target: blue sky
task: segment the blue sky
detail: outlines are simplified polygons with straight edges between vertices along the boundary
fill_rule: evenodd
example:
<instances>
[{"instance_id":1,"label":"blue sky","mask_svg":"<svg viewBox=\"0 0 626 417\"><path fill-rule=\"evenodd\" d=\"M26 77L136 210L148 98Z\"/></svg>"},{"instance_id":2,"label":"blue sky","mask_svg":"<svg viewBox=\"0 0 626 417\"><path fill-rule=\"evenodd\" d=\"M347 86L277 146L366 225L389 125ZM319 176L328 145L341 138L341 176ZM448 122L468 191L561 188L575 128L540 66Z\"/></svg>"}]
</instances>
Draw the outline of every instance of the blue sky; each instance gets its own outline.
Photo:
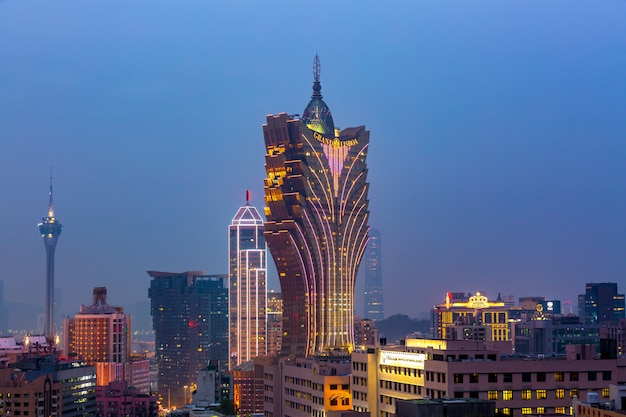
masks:
<instances>
[{"instance_id":1,"label":"blue sky","mask_svg":"<svg viewBox=\"0 0 626 417\"><path fill-rule=\"evenodd\" d=\"M45 253L36 225L46 211L49 169L52 164L55 178L55 209L64 227L57 249L57 286L62 288L66 315L90 301L93 286L107 286L111 303L118 305L147 299L148 270L204 270L211 274L227 272L227 226L250 189L254 206L263 207L264 147L261 127L267 113L302 113L311 95L313 56L320 55L322 92L339 128L365 124L371 132L369 166L371 225L382 230L386 313L418 316L443 300L447 291L535 295L574 301L586 282L617 282L625 292L626 251L626 2L622 1L343 2L75 1L3 0L0 6L0 216L3 220L0 256L6 299L44 304Z\"/></svg>"}]
</instances>

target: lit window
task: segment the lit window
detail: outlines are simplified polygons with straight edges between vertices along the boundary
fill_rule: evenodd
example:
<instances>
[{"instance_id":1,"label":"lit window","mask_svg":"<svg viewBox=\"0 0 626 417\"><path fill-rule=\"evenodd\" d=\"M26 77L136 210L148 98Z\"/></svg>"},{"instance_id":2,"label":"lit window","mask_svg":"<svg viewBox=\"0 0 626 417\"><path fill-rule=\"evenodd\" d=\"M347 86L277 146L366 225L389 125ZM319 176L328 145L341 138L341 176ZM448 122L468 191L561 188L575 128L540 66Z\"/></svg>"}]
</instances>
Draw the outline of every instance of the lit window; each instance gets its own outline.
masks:
<instances>
[{"instance_id":1,"label":"lit window","mask_svg":"<svg viewBox=\"0 0 626 417\"><path fill-rule=\"evenodd\" d=\"M494 390L489 390L488 393L488 400L494 400L492 401L498 400L498 391Z\"/></svg>"},{"instance_id":2,"label":"lit window","mask_svg":"<svg viewBox=\"0 0 626 417\"><path fill-rule=\"evenodd\" d=\"M525 389L527 390L522 390L521 395L522 393L522 399L525 400L531 400L532 398L532 391L529 389Z\"/></svg>"},{"instance_id":3,"label":"lit window","mask_svg":"<svg viewBox=\"0 0 626 417\"><path fill-rule=\"evenodd\" d=\"M554 380L557 382L561 382L564 381L564 372L555 372L554 376ZM570 374L570 378L571 380L571 376Z\"/></svg>"},{"instance_id":4,"label":"lit window","mask_svg":"<svg viewBox=\"0 0 626 417\"><path fill-rule=\"evenodd\" d=\"M610 396L610 389L608 388L603 388L601 393L603 398L609 398Z\"/></svg>"},{"instance_id":5,"label":"lit window","mask_svg":"<svg viewBox=\"0 0 626 417\"><path fill-rule=\"evenodd\" d=\"M564 393L564 389L556 389L555 394L555 398L558 399L564 399L565 395Z\"/></svg>"},{"instance_id":6,"label":"lit window","mask_svg":"<svg viewBox=\"0 0 626 417\"><path fill-rule=\"evenodd\" d=\"M511 415L510 408L502 408L501 411L502 414L507 415Z\"/></svg>"},{"instance_id":7,"label":"lit window","mask_svg":"<svg viewBox=\"0 0 626 417\"><path fill-rule=\"evenodd\" d=\"M565 407L561 406L557 407L555 407L555 413L558 414L565 414Z\"/></svg>"},{"instance_id":8,"label":"lit window","mask_svg":"<svg viewBox=\"0 0 626 417\"><path fill-rule=\"evenodd\" d=\"M572 399L576 396L577 398L579 395L579 390L577 388L573 388L571 389L570 390L570 399Z\"/></svg>"},{"instance_id":9,"label":"lit window","mask_svg":"<svg viewBox=\"0 0 626 417\"><path fill-rule=\"evenodd\" d=\"M537 407L536 412L538 414L544 414L545 412L545 408L543 407Z\"/></svg>"},{"instance_id":10,"label":"lit window","mask_svg":"<svg viewBox=\"0 0 626 417\"><path fill-rule=\"evenodd\" d=\"M502 399L506 401L511 400L512 400L513 396L512 394L512 390L504 390L502 393Z\"/></svg>"},{"instance_id":11,"label":"lit window","mask_svg":"<svg viewBox=\"0 0 626 417\"><path fill-rule=\"evenodd\" d=\"M536 398L539 399L546 399L547 397L547 393L545 389L540 389L536 390Z\"/></svg>"},{"instance_id":12,"label":"lit window","mask_svg":"<svg viewBox=\"0 0 626 417\"><path fill-rule=\"evenodd\" d=\"M528 407L523 407L522 409L522 413L523 415L527 415L532 413L532 408Z\"/></svg>"}]
</instances>

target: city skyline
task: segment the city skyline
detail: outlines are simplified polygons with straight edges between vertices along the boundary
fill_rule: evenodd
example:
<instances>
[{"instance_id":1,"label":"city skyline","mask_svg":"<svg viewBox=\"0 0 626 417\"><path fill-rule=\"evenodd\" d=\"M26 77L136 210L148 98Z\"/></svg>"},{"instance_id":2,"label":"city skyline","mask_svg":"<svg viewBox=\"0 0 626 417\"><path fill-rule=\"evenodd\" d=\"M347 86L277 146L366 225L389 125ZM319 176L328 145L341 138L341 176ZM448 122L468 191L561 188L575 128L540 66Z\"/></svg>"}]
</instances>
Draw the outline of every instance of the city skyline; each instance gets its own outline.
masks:
<instances>
[{"instance_id":1,"label":"city skyline","mask_svg":"<svg viewBox=\"0 0 626 417\"><path fill-rule=\"evenodd\" d=\"M626 13L624 2L528 4L485 3L480 5L406 4L403 14L375 3L358 8L325 2L332 29L308 36L320 22L303 12L302 21L293 22L292 11L252 4L211 6L197 3L173 6L163 2L124 4L125 13L118 13L114 3L76 4L62 1L49 4L8 1L0 3L0 54L6 61L0 86L0 158L5 174L0 181L1 215L7 222L0 252L6 302L44 303L45 262L36 229L51 164L55 173L55 206L63 221L63 242L56 252L56 286L63 289L65 304L58 313L69 316L77 311L73 301L95 286L106 285L124 306L145 298L149 283L144 270L205 270L212 274L226 273L224 229L244 189L252 189L252 204L262 207L263 141L258 129L267 113L299 113L302 97L309 94L310 58L317 51L325 62L324 90L345 127L365 122L375 138L369 162L371 223L385 232L384 277L387 316L399 313L417 316L443 300L447 291L486 292L492 299L499 293L575 301L587 282L623 282L626 269L626 174L623 169L626 99L623 19ZM289 55L283 52L286 38L302 42ZM278 279L270 264L268 289L278 289ZM217 13L223 18L208 26L207 17ZM237 147L237 160L224 157Z\"/></svg>"}]
</instances>

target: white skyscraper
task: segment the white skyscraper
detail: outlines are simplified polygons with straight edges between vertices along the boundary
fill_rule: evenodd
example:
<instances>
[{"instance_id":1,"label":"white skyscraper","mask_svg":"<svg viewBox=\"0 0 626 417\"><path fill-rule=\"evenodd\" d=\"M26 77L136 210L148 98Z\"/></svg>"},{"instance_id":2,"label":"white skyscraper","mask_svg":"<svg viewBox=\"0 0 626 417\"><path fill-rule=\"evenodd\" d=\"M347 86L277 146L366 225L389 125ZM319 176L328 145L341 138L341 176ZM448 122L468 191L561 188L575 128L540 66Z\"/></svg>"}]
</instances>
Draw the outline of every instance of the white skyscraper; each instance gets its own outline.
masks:
<instances>
[{"instance_id":1,"label":"white skyscraper","mask_svg":"<svg viewBox=\"0 0 626 417\"><path fill-rule=\"evenodd\" d=\"M267 271L267 250L263 234L264 230L263 220L255 207L249 205L249 192L246 196L246 204L238 210L229 227L229 268L230 336L230 364L232 368L257 356L265 355L267 351L267 336L266 321L267 299L266 277Z\"/></svg>"}]
</instances>

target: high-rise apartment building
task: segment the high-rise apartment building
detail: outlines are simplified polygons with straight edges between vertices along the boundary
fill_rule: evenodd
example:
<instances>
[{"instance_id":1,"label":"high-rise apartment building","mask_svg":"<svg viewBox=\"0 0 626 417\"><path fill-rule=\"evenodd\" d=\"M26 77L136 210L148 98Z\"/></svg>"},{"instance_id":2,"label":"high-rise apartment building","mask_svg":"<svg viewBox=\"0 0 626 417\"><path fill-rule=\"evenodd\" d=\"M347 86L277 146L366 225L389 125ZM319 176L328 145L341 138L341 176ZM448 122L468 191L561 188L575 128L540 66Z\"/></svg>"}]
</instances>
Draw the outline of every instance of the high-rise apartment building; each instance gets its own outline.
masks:
<instances>
[{"instance_id":1,"label":"high-rise apartment building","mask_svg":"<svg viewBox=\"0 0 626 417\"><path fill-rule=\"evenodd\" d=\"M381 234L379 229L370 229L370 237L365 254L365 271L364 294L365 318L370 319L375 322L384 319L383 288L382 281Z\"/></svg>"},{"instance_id":2,"label":"high-rise apartment building","mask_svg":"<svg viewBox=\"0 0 626 417\"><path fill-rule=\"evenodd\" d=\"M48 340L52 341L55 335L54 326L54 267L55 251L58 238L61 233L62 225L55 216L53 204L52 174L50 180L49 200L47 216L42 218L42 223L37 224L41 234L46 251L47 258L46 269L46 307L44 329L44 334Z\"/></svg>"},{"instance_id":3,"label":"high-rise apartment building","mask_svg":"<svg viewBox=\"0 0 626 417\"><path fill-rule=\"evenodd\" d=\"M285 113L267 116L263 129L266 148L265 211L265 238L276 265L283 296L283 334L281 354L292 357L307 356L334 351L351 351L354 345L354 291L356 275L368 241L368 191L366 158L369 144L369 132L362 126L340 130L335 128L332 115L321 94L319 57L315 56L313 94L300 119Z\"/></svg>"},{"instance_id":4,"label":"high-rise apartment building","mask_svg":"<svg viewBox=\"0 0 626 417\"><path fill-rule=\"evenodd\" d=\"M98 362L105 362L124 363L129 361L131 331L130 316L124 313L123 307L114 307L107 304L107 292L105 287L96 287L93 291L93 301L91 305L80 305L80 311L72 318L66 318L63 322L63 345L67 353L73 357L84 361L89 365L94 365Z\"/></svg>"},{"instance_id":5,"label":"high-rise apartment building","mask_svg":"<svg viewBox=\"0 0 626 417\"><path fill-rule=\"evenodd\" d=\"M625 317L625 295L617 293L617 283L586 283L585 294L579 295L578 299L579 317L587 323L595 323L616 322Z\"/></svg>"},{"instance_id":6,"label":"high-rise apartment building","mask_svg":"<svg viewBox=\"0 0 626 417\"><path fill-rule=\"evenodd\" d=\"M228 290L224 284L225 275L205 275L200 271L190 271L179 273L147 271L152 279L149 291L155 336L155 353L158 372L158 392L167 404L181 406L186 402L188 389L196 380L198 371L206 367L212 359L224 363L228 363Z\"/></svg>"},{"instance_id":7,"label":"high-rise apartment building","mask_svg":"<svg viewBox=\"0 0 626 417\"><path fill-rule=\"evenodd\" d=\"M263 234L263 221L256 208L250 205L248 191L245 205L239 208L228 229L229 256L230 350L230 366L235 367L240 364L267 353L267 322L266 318L267 302L266 276L267 272L267 251Z\"/></svg>"}]
</instances>

